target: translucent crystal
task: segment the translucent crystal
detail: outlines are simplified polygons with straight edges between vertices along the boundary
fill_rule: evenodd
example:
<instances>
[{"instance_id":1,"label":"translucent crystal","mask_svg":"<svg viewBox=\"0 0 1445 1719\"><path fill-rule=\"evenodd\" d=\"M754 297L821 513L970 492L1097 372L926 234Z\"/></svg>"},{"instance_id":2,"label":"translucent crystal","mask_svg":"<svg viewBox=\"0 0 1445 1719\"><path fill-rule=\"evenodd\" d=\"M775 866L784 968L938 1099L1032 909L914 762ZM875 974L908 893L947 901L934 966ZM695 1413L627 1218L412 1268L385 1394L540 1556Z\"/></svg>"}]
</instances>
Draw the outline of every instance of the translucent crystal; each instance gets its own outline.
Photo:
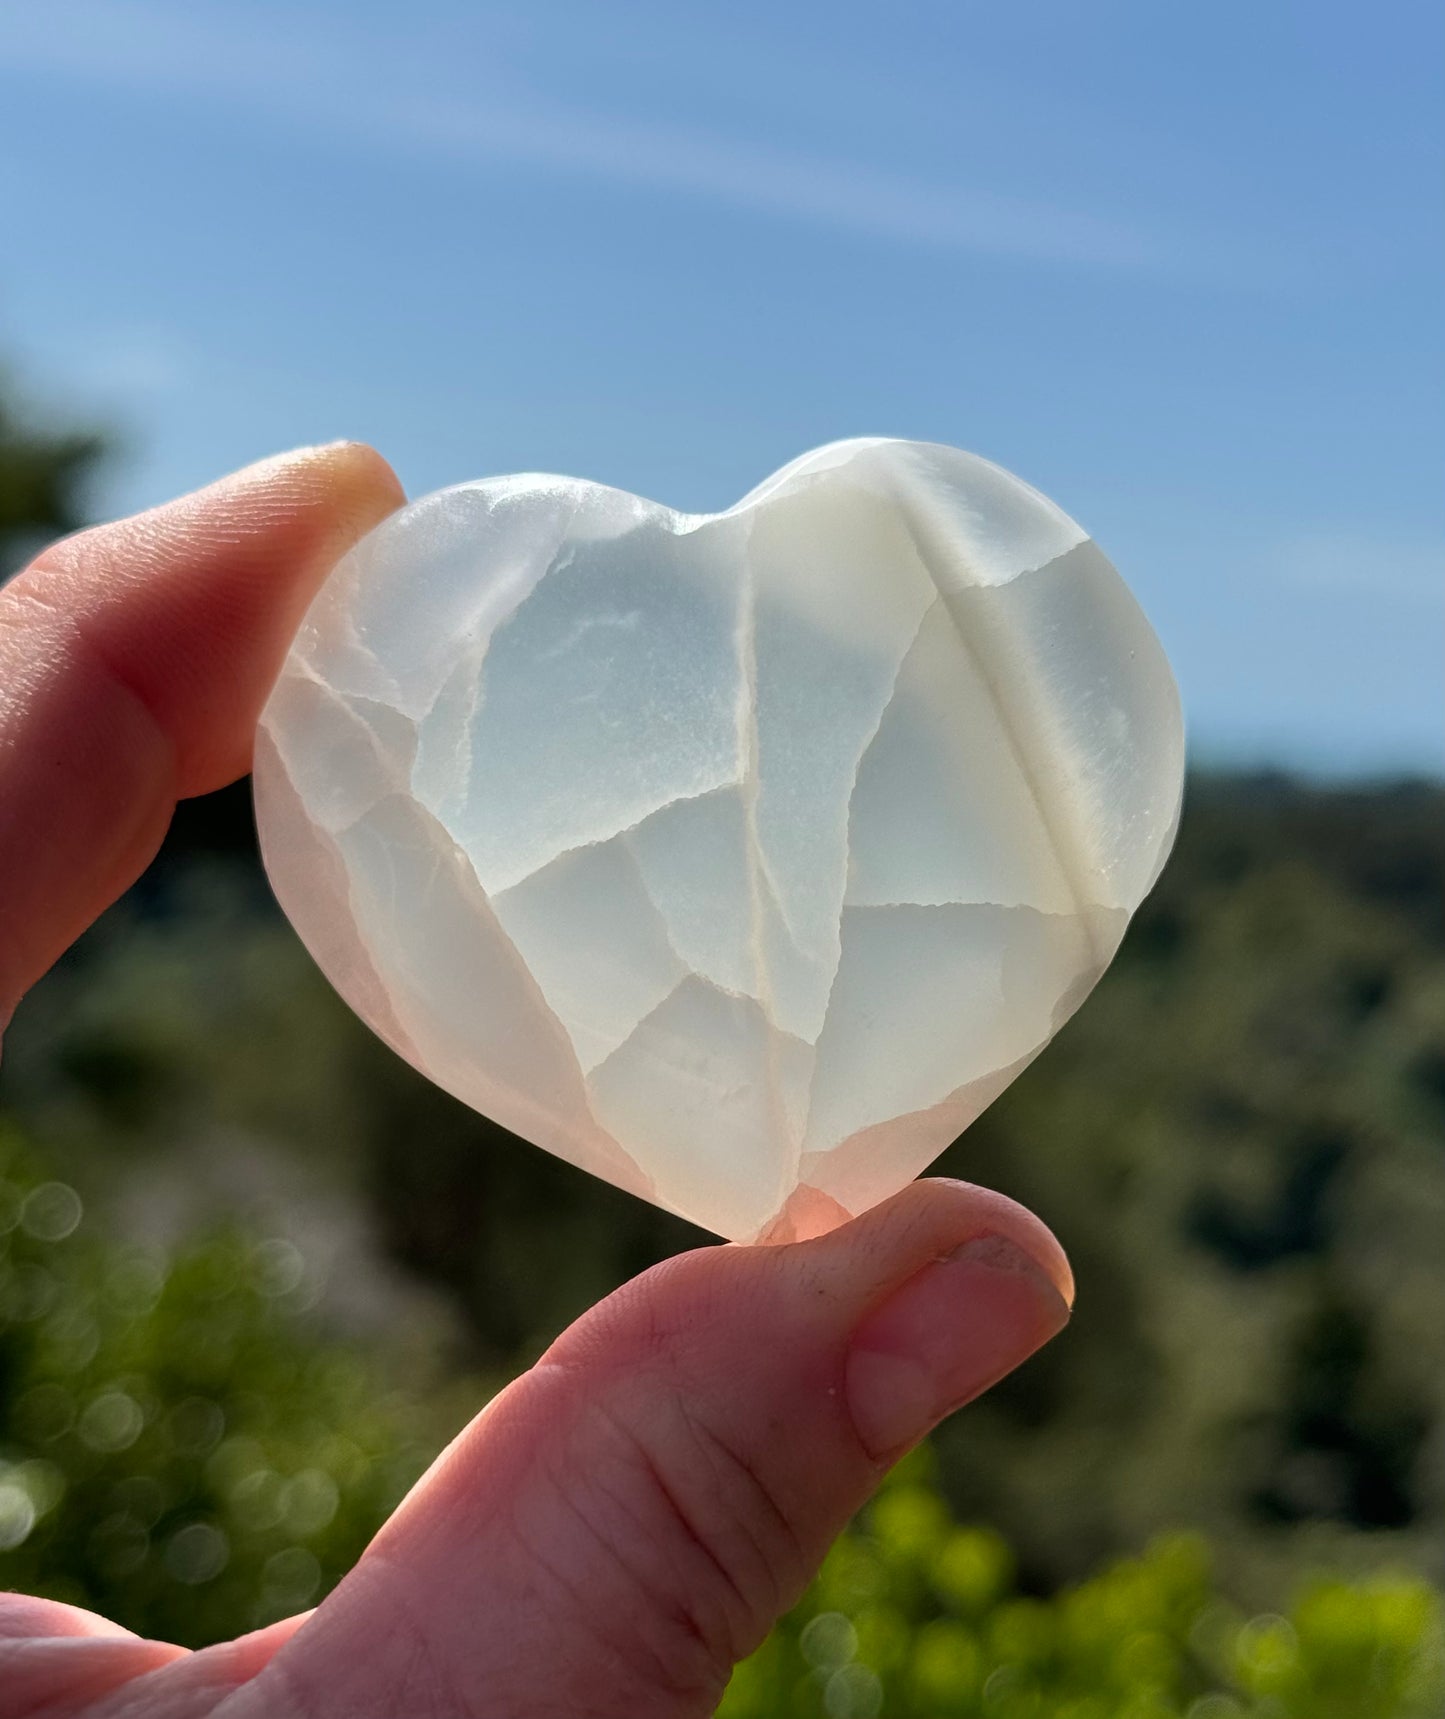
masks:
<instances>
[{"instance_id":1,"label":"translucent crystal","mask_svg":"<svg viewBox=\"0 0 1445 1719\"><path fill-rule=\"evenodd\" d=\"M338 565L311 608L261 720L254 777L264 856L280 902L334 986L381 1037L440 1086L541 1147L733 1239L811 1234L879 1201L924 1168L1044 1046L1095 983L1167 856L1177 820L1184 757L1177 691L1157 638L1111 564L1076 525L1038 492L984 460L938 445L869 438L836 444L796 460L724 514L688 515L586 481L535 475L479 481L425 497L385 521Z\"/></svg>"}]
</instances>

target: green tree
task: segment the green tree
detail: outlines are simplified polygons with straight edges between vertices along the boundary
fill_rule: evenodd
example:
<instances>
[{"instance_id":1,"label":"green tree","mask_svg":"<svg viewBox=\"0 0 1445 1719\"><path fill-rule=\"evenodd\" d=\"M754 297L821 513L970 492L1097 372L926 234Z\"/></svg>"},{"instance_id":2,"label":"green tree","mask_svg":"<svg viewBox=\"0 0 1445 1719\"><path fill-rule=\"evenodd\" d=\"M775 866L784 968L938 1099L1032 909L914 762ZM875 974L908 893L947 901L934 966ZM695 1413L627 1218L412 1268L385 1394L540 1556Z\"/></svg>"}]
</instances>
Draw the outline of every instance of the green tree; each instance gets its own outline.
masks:
<instances>
[{"instance_id":1,"label":"green tree","mask_svg":"<svg viewBox=\"0 0 1445 1719\"><path fill-rule=\"evenodd\" d=\"M80 527L84 522L84 493L107 446L104 437L92 431L53 430L22 409L0 376L0 580L12 572L49 539Z\"/></svg>"}]
</instances>

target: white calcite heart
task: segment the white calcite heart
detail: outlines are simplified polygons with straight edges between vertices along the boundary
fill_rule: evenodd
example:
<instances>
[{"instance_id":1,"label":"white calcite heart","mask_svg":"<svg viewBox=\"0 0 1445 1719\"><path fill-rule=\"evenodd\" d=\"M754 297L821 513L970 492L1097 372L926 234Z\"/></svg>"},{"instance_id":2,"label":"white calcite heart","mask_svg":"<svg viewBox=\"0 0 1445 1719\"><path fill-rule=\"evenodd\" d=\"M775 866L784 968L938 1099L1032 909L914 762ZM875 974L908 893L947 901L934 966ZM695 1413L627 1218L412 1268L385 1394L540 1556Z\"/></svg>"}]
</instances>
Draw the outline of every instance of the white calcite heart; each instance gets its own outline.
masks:
<instances>
[{"instance_id":1,"label":"white calcite heart","mask_svg":"<svg viewBox=\"0 0 1445 1719\"><path fill-rule=\"evenodd\" d=\"M261 720L254 777L264 859L281 904L336 989L386 1042L446 1090L538 1145L725 1236L786 1238L820 1231L899 1189L960 1132L1045 1045L1102 973L1167 854L1177 822L1184 756L1178 694L1157 638L1110 562L1058 507L995 465L941 445L861 438L806 454L721 515L687 515L591 482L530 474L475 482L425 497L383 522L338 565L311 608Z\"/></svg>"}]
</instances>

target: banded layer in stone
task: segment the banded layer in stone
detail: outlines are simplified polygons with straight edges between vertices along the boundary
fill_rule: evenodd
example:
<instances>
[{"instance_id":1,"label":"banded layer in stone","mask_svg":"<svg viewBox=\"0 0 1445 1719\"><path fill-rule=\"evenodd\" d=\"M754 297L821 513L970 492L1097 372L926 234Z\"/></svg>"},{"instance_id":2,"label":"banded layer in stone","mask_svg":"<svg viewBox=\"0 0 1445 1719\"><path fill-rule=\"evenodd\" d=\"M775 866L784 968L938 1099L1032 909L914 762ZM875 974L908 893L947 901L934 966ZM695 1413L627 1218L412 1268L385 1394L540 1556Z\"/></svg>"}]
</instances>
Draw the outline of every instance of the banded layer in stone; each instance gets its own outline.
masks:
<instances>
[{"instance_id":1,"label":"banded layer in stone","mask_svg":"<svg viewBox=\"0 0 1445 1719\"><path fill-rule=\"evenodd\" d=\"M423 498L386 520L338 565L312 606L265 711L258 739L255 788L265 862L281 903L334 986L385 1041L445 1089L538 1145L730 1238L809 1234L866 1208L913 1178L1039 1052L1100 975L1167 855L1177 821L1184 753L1177 690L1157 639L1114 568L1070 518L1021 481L973 455L929 444L870 439L834 444L795 461L722 515L688 515L585 481L532 475L473 482Z\"/></svg>"}]
</instances>

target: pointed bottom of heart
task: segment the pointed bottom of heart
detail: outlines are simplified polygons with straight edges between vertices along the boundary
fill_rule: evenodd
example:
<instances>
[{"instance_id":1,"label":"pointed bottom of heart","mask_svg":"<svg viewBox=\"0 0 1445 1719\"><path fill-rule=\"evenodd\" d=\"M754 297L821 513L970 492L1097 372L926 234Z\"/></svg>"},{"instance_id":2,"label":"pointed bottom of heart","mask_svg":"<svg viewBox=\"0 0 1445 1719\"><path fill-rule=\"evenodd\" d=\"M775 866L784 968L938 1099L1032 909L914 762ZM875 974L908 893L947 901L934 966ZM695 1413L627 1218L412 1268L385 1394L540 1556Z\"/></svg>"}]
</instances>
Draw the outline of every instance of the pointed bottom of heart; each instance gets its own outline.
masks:
<instances>
[{"instance_id":1,"label":"pointed bottom of heart","mask_svg":"<svg viewBox=\"0 0 1445 1719\"><path fill-rule=\"evenodd\" d=\"M858 1132L840 1147L812 1156L814 1168L851 1183L858 1202L852 1209L832 1195L805 1181L796 1186L778 1213L751 1239L755 1245L774 1245L809 1240L833 1230L887 1196L890 1182L899 1186L926 1168L948 1141L960 1135L1036 1056L1041 1046L1013 1064L959 1089L935 1107ZM912 1151L900 1153L900 1123L913 1125ZM892 1174L879 1171L884 1164L892 1166Z\"/></svg>"},{"instance_id":2,"label":"pointed bottom of heart","mask_svg":"<svg viewBox=\"0 0 1445 1719\"><path fill-rule=\"evenodd\" d=\"M793 1190L780 1213L755 1239L758 1245L780 1244L809 1240L833 1230L856 1215L831 1196L804 1183Z\"/></svg>"}]
</instances>

